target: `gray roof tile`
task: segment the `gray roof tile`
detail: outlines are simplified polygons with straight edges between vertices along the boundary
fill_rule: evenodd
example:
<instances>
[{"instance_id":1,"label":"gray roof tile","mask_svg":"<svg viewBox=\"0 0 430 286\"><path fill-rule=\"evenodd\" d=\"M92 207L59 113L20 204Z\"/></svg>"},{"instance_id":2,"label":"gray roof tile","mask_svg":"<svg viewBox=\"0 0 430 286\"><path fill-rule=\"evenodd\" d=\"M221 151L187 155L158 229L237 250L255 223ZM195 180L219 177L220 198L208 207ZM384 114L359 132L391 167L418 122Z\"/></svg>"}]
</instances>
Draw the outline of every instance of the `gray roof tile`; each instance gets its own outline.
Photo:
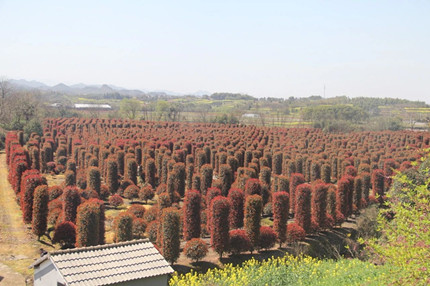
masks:
<instances>
[{"instance_id":1,"label":"gray roof tile","mask_svg":"<svg viewBox=\"0 0 430 286\"><path fill-rule=\"evenodd\" d=\"M59 270L68 285L78 286L83 285L107 285L132 280L173 273L173 270L149 240L135 240L127 242L59 251L50 253L49 257Z\"/></svg>"}]
</instances>

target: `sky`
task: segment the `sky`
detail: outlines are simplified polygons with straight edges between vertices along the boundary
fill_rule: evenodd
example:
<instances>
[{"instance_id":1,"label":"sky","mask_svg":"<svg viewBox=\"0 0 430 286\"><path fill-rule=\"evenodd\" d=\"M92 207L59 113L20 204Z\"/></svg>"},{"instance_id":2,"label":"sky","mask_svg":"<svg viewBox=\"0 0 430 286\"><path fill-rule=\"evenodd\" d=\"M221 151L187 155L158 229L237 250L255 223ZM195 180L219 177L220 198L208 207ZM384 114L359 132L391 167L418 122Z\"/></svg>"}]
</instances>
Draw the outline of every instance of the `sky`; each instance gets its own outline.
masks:
<instances>
[{"instance_id":1,"label":"sky","mask_svg":"<svg viewBox=\"0 0 430 286\"><path fill-rule=\"evenodd\" d=\"M257 97L274 97L283 98L319 95L327 97L340 96L393 97L430 102L430 0L354 1L270 1L235 0L225 1L45 1L0 0L0 76L15 79L37 80L52 85L60 83L110 84L131 89L160 90L188 93L200 91L245 93Z\"/></svg>"}]
</instances>

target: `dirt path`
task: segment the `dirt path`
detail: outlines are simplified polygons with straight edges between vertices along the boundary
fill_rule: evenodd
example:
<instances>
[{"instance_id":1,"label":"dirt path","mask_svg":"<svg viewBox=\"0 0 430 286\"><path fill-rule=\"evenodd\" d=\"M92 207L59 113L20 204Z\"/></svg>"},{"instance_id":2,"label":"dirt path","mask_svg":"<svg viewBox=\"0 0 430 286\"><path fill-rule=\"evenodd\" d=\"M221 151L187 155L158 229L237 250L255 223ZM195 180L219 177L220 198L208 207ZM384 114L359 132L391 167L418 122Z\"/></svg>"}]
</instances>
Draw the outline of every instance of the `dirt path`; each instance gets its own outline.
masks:
<instances>
[{"instance_id":1,"label":"dirt path","mask_svg":"<svg viewBox=\"0 0 430 286\"><path fill-rule=\"evenodd\" d=\"M38 256L40 245L36 240L32 238L29 230L22 220L21 211L15 200L15 194L7 179L8 170L6 164L6 155L2 152L0 155L0 285L26 285L25 281L32 276L32 271L27 268Z\"/></svg>"}]
</instances>

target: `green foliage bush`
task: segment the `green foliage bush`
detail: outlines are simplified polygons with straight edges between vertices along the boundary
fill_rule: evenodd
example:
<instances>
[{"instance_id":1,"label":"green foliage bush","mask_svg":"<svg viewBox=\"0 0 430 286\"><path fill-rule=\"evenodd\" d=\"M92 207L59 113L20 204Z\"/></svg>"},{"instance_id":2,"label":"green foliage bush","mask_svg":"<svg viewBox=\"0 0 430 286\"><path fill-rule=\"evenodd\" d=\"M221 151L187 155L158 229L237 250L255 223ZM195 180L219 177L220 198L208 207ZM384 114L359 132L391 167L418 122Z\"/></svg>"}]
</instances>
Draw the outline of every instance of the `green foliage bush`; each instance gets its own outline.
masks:
<instances>
[{"instance_id":1,"label":"green foliage bush","mask_svg":"<svg viewBox=\"0 0 430 286\"><path fill-rule=\"evenodd\" d=\"M430 281L430 215L430 205L429 201L430 195L430 154L421 159L421 163L416 170L406 173L401 173L395 176L393 187L387 195L388 199L385 204L385 208L381 210L378 220L378 228L381 232L381 237L377 239L368 240L368 249L374 254L376 259L401 270L401 277L396 283L407 285L428 285ZM416 177L421 177L423 180L414 181Z\"/></svg>"}]
</instances>

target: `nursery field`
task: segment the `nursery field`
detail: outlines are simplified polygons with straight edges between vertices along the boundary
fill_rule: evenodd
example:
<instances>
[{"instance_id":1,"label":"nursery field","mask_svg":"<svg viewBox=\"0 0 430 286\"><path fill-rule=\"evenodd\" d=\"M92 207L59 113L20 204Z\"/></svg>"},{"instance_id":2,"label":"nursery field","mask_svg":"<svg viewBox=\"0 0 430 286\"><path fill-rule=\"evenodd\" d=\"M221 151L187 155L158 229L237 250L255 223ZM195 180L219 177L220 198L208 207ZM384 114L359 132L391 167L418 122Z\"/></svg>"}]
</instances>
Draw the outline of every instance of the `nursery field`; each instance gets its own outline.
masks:
<instances>
[{"instance_id":1,"label":"nursery field","mask_svg":"<svg viewBox=\"0 0 430 286\"><path fill-rule=\"evenodd\" d=\"M318 129L246 126L237 125L71 118L45 119L43 136L33 134L27 139L21 131L7 133L6 141L6 160L9 170L8 178L13 190L11 200L18 201L23 222L30 227L34 237L57 248L88 246L147 237L155 244L168 262L186 267L177 269L184 273L194 267L198 270L221 266L226 262L238 262L255 255L266 256L270 255L281 256L288 252L296 253L302 243L339 233L344 222L349 222L369 205L382 206L396 170L406 170L412 167L430 145L430 133L408 131L356 132L341 134L325 133ZM322 250L318 244L312 255L322 258L334 258ZM353 251L344 245L337 254L351 257Z\"/></svg>"}]
</instances>

